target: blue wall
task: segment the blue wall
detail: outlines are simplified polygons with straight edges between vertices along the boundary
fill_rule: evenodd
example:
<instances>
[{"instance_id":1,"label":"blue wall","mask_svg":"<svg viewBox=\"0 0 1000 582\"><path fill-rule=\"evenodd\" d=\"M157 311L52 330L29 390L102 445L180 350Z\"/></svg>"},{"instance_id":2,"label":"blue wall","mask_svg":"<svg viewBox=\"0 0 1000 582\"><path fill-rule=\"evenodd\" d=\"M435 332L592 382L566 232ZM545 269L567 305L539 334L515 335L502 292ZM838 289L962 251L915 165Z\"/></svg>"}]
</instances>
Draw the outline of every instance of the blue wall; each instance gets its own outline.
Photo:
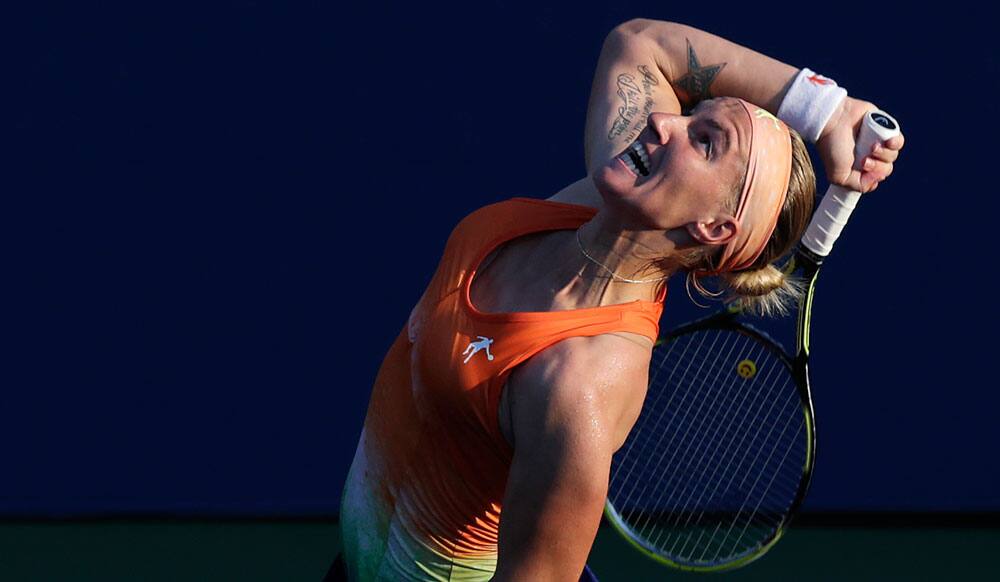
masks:
<instances>
[{"instance_id":1,"label":"blue wall","mask_svg":"<svg viewBox=\"0 0 1000 582\"><path fill-rule=\"evenodd\" d=\"M913 4L866 13L852 9L810 16L804 2L762 3L759 9L629 2L549 4L512 2L367 4L346 9L316 1L299 5L235 2L219 5L42 9L19 20L20 35L5 85L19 103L5 112L17 149L9 164L6 221L3 400L0 404L0 515L64 515L107 512L158 512L264 515L334 514L380 360L429 279L452 225L475 207L514 195L544 197L584 175L582 137L589 86L603 37L616 23L637 16L686 22L795 65L812 67L898 117L909 140L893 177L863 203L821 276L814 321L814 366L820 449L809 509L1000 510L999 432L993 272L998 202L996 163L998 65L986 16L967 8L922 13ZM663 316L666 327L694 312L677 291Z\"/></svg>"}]
</instances>

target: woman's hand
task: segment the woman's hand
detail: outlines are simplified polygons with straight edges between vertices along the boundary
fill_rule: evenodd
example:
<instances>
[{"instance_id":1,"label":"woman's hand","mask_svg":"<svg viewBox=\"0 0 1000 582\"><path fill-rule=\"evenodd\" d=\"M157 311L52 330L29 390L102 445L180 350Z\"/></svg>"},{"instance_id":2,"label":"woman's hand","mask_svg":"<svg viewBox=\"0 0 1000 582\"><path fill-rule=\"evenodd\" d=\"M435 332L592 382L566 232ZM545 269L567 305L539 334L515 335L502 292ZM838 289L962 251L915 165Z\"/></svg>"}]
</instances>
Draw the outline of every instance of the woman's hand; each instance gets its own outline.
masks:
<instances>
[{"instance_id":1,"label":"woman's hand","mask_svg":"<svg viewBox=\"0 0 1000 582\"><path fill-rule=\"evenodd\" d=\"M877 143L867 157L859 163L860 170L855 167L855 150L856 137L865 114L879 108L872 103L847 96L824 128L815 145L824 164L827 178L829 182L863 193L871 192L877 188L878 184L892 173L894 164L904 143L904 137L902 133L882 143Z\"/></svg>"}]
</instances>

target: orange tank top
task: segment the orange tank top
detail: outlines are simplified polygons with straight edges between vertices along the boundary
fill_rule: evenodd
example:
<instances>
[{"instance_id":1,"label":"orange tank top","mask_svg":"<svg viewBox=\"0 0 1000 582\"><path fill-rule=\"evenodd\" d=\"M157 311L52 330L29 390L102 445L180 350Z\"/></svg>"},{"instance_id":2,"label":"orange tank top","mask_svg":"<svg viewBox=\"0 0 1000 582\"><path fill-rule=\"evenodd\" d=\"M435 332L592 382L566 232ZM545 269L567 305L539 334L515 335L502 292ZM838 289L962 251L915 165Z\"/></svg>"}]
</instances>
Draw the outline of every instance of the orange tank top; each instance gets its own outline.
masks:
<instances>
[{"instance_id":1,"label":"orange tank top","mask_svg":"<svg viewBox=\"0 0 1000 582\"><path fill-rule=\"evenodd\" d=\"M639 300L628 303L567 311L482 313L469 302L469 286L479 264L496 247L519 236L547 230L575 229L590 220L598 210L586 206L529 198L517 197L482 207L463 218L450 235L438 267L428 287L389 350L377 374L362 434L342 497L341 522L345 556L352 580L488 580L495 570L501 505L513 452L500 431L498 413L501 391L511 370L551 344L570 337L629 331L657 340L666 288L654 302Z\"/></svg>"}]
</instances>

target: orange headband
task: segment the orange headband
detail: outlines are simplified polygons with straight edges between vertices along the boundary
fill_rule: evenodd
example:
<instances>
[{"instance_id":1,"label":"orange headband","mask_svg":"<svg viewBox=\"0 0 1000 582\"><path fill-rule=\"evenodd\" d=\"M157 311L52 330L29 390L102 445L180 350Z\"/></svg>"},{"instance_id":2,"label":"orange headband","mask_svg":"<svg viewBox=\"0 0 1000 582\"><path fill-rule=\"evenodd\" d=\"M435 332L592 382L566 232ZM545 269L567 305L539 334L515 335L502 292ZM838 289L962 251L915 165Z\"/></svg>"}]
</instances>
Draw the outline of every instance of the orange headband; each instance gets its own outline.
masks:
<instances>
[{"instance_id":1,"label":"orange headband","mask_svg":"<svg viewBox=\"0 0 1000 582\"><path fill-rule=\"evenodd\" d=\"M740 227L736 236L724 247L717 266L710 274L741 270L752 265L764 249L772 234L784 203L790 177L792 157L791 137L786 125L768 111L741 99L737 99L749 116L751 123L749 159L746 177L740 197L735 218Z\"/></svg>"}]
</instances>

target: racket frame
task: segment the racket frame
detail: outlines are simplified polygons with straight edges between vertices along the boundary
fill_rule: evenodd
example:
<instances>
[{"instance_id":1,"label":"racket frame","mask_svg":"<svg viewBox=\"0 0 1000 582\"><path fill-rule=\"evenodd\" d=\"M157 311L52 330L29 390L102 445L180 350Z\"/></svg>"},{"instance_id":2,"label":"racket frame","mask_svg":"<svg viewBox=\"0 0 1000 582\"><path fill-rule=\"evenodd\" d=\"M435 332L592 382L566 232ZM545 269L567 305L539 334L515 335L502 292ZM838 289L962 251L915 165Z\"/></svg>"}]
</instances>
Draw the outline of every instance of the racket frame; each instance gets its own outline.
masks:
<instances>
[{"instance_id":1,"label":"racket frame","mask_svg":"<svg viewBox=\"0 0 1000 582\"><path fill-rule=\"evenodd\" d=\"M784 534L805 498L812 480L817 445L814 410L809 379L809 337L815 285L823 258L800 244L784 269L787 275L801 270L800 276L806 283L798 304L795 356L790 356L777 340L749 323L739 321L740 310L732 306L721 311L676 327L662 336L656 343L655 349L672 338L703 329L714 329L734 331L751 337L775 355L790 372L795 383L805 421L806 451L802 475L794 498L782 520L770 537L752 551L721 563L709 565L696 565L677 561L647 546L629 532L627 525L622 522L610 499L606 500L604 514L616 531L641 553L657 562L677 569L694 572L717 572L740 568L759 558L769 551Z\"/></svg>"}]
</instances>

